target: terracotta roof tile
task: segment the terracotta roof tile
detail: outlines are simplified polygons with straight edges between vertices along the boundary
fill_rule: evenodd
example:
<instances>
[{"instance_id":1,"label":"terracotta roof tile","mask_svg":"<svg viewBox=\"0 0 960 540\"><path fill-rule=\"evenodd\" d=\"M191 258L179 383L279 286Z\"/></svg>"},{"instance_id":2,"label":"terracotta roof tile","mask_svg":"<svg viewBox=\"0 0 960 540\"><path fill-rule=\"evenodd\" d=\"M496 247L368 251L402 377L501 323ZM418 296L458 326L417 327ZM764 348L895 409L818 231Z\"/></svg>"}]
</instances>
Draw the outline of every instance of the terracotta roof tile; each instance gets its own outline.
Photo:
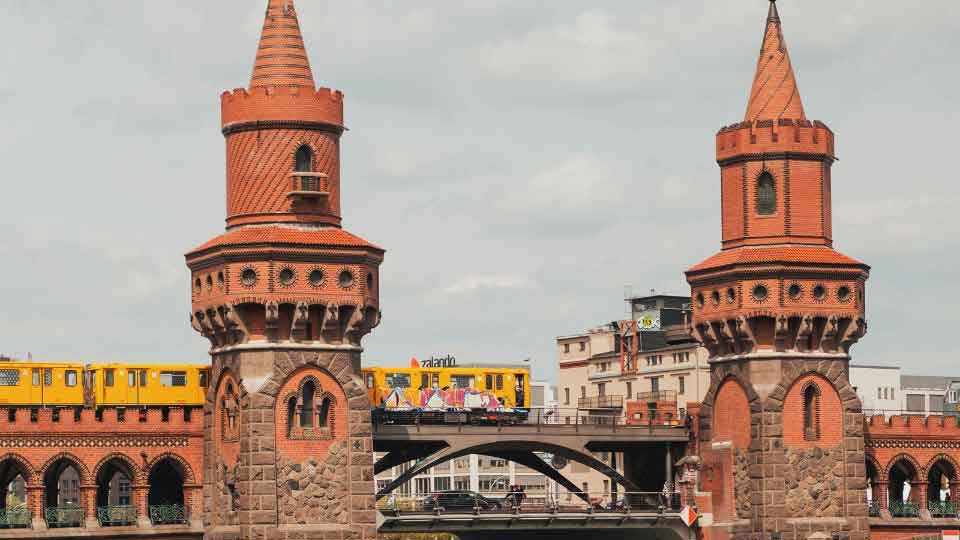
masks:
<instances>
[{"instance_id":1,"label":"terracotta roof tile","mask_svg":"<svg viewBox=\"0 0 960 540\"><path fill-rule=\"evenodd\" d=\"M863 263L829 248L820 246L797 246L781 246L757 248L753 247L747 247L723 251L716 254L688 270L688 272L694 272L738 264L742 265L778 263L834 264L858 266L867 266Z\"/></svg>"},{"instance_id":2,"label":"terracotta roof tile","mask_svg":"<svg viewBox=\"0 0 960 540\"><path fill-rule=\"evenodd\" d=\"M801 120L806 118L791 61L783 35L780 18L775 3L771 2L761 51L746 114L744 120L748 122L759 120L776 120L782 118Z\"/></svg>"},{"instance_id":3,"label":"terracotta roof tile","mask_svg":"<svg viewBox=\"0 0 960 540\"><path fill-rule=\"evenodd\" d=\"M314 88L315 84L303 40L296 12L292 0L270 0L267 9L262 33L250 85L250 88L276 86L298 86Z\"/></svg>"},{"instance_id":4,"label":"terracotta roof tile","mask_svg":"<svg viewBox=\"0 0 960 540\"><path fill-rule=\"evenodd\" d=\"M340 228L328 227L313 229L305 229L277 226L251 226L229 231L194 249L187 255L190 255L216 247L258 244L269 244L281 246L340 247L370 248L380 251L384 251L379 247L370 243Z\"/></svg>"}]
</instances>

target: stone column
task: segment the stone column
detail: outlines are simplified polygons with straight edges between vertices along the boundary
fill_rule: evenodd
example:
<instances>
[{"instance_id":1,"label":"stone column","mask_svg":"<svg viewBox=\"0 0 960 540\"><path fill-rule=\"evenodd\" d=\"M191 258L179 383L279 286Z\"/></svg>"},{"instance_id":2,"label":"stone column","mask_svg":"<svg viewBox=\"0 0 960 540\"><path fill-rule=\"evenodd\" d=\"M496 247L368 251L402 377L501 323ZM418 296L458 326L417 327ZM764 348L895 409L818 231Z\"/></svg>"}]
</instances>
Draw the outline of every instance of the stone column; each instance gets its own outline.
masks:
<instances>
[{"instance_id":1,"label":"stone column","mask_svg":"<svg viewBox=\"0 0 960 540\"><path fill-rule=\"evenodd\" d=\"M149 517L147 504L148 498L149 485L145 484L137 484L131 486L132 497L133 503L136 508L137 516L137 526L143 528L148 528L152 527Z\"/></svg>"},{"instance_id":2,"label":"stone column","mask_svg":"<svg viewBox=\"0 0 960 540\"><path fill-rule=\"evenodd\" d=\"M87 528L95 528L100 526L97 516L97 502L96 498L98 485L94 484L83 484L81 487L81 499L84 512L84 526Z\"/></svg>"},{"instance_id":3,"label":"stone column","mask_svg":"<svg viewBox=\"0 0 960 540\"><path fill-rule=\"evenodd\" d=\"M31 511L31 525L34 530L43 530L47 528L44 516L45 498L45 486L41 484L39 485L26 485L28 505Z\"/></svg>"},{"instance_id":4,"label":"stone column","mask_svg":"<svg viewBox=\"0 0 960 540\"><path fill-rule=\"evenodd\" d=\"M891 517L889 509L890 505L888 484L888 480L877 480L876 487L877 496L876 501L879 507L880 516L886 519L890 519Z\"/></svg>"},{"instance_id":5,"label":"stone column","mask_svg":"<svg viewBox=\"0 0 960 540\"><path fill-rule=\"evenodd\" d=\"M918 492L915 498L912 493L910 498L914 498L919 507L919 516L927 520L931 518L928 508L928 482L924 481L914 483L914 489Z\"/></svg>"}]
</instances>

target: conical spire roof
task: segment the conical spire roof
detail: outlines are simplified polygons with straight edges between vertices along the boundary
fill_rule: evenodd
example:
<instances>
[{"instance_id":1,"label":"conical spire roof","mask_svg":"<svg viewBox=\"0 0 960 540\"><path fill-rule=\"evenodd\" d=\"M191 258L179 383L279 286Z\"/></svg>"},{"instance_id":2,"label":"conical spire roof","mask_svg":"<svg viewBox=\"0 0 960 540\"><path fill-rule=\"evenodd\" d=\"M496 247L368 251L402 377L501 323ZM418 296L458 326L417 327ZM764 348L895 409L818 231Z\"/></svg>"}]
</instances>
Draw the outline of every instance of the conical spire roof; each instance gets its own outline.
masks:
<instances>
[{"instance_id":1,"label":"conical spire roof","mask_svg":"<svg viewBox=\"0 0 960 540\"><path fill-rule=\"evenodd\" d=\"M250 85L251 88L273 86L291 86L316 88L303 40L296 12L292 0L269 0L262 32Z\"/></svg>"},{"instance_id":2,"label":"conical spire roof","mask_svg":"<svg viewBox=\"0 0 960 540\"><path fill-rule=\"evenodd\" d=\"M780 18L776 5L776 0L771 0L761 52L744 121L787 119L802 120L806 118L791 61L783 35Z\"/></svg>"}]
</instances>

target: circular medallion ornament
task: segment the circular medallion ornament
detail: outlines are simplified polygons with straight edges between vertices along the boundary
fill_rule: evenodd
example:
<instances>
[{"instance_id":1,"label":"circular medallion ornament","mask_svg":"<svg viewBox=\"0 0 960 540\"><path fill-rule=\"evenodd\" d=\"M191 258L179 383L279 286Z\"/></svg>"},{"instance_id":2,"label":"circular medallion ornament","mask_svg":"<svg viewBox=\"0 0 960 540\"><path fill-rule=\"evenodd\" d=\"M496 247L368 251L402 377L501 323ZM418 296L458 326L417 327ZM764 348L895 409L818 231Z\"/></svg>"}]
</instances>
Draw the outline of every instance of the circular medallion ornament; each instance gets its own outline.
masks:
<instances>
[{"instance_id":1,"label":"circular medallion ornament","mask_svg":"<svg viewBox=\"0 0 960 540\"><path fill-rule=\"evenodd\" d=\"M257 272L254 268L250 267L246 267L241 271L240 280L242 285L246 287L252 287L256 284L258 280L258 276Z\"/></svg>"},{"instance_id":2,"label":"circular medallion ornament","mask_svg":"<svg viewBox=\"0 0 960 540\"><path fill-rule=\"evenodd\" d=\"M343 268L338 275L338 284L341 288L345 289L349 289L353 287L355 283L354 273L349 268Z\"/></svg>"},{"instance_id":3,"label":"circular medallion ornament","mask_svg":"<svg viewBox=\"0 0 960 540\"><path fill-rule=\"evenodd\" d=\"M851 300L852 294L850 288L846 286L842 286L837 289L837 299L841 302L847 302Z\"/></svg>"},{"instance_id":4,"label":"circular medallion ornament","mask_svg":"<svg viewBox=\"0 0 960 540\"><path fill-rule=\"evenodd\" d=\"M292 268L288 267L284 267L278 275L278 281L283 287L288 287L294 284L296 280L296 273Z\"/></svg>"},{"instance_id":5,"label":"circular medallion ornament","mask_svg":"<svg viewBox=\"0 0 960 540\"><path fill-rule=\"evenodd\" d=\"M755 301L762 303L766 301L769 296L769 292L767 287L763 284L759 284L754 287L752 291L752 295Z\"/></svg>"},{"instance_id":6,"label":"circular medallion ornament","mask_svg":"<svg viewBox=\"0 0 960 540\"><path fill-rule=\"evenodd\" d=\"M827 290L825 286L821 284L817 284L812 291L812 295L815 301L820 302L826 301L827 294Z\"/></svg>"},{"instance_id":7,"label":"circular medallion ornament","mask_svg":"<svg viewBox=\"0 0 960 540\"><path fill-rule=\"evenodd\" d=\"M791 300L797 301L801 298L803 293L803 289L801 285L794 283L789 286L788 291L788 295Z\"/></svg>"}]
</instances>

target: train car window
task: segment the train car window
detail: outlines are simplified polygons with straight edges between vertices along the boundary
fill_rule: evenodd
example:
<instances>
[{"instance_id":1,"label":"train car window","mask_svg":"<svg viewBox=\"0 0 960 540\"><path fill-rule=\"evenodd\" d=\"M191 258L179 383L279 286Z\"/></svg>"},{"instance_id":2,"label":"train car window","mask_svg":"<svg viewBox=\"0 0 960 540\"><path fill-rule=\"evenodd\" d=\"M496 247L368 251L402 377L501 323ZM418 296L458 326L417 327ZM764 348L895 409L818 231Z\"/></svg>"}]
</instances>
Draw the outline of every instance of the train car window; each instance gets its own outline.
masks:
<instances>
[{"instance_id":1,"label":"train car window","mask_svg":"<svg viewBox=\"0 0 960 540\"><path fill-rule=\"evenodd\" d=\"M367 388L371 389L375 387L375 379L373 374L369 372L366 376L366 382Z\"/></svg>"},{"instance_id":2,"label":"train car window","mask_svg":"<svg viewBox=\"0 0 960 540\"><path fill-rule=\"evenodd\" d=\"M132 371L128 371L128 386L131 388L136 387L136 375L135 371L131 370Z\"/></svg>"},{"instance_id":3,"label":"train car window","mask_svg":"<svg viewBox=\"0 0 960 540\"><path fill-rule=\"evenodd\" d=\"M140 387L147 387L148 383L148 374L147 370L140 370L139 373L140 383Z\"/></svg>"},{"instance_id":4,"label":"train car window","mask_svg":"<svg viewBox=\"0 0 960 540\"><path fill-rule=\"evenodd\" d=\"M53 384L52 369L45 369L43 370L44 380L44 386L50 386Z\"/></svg>"},{"instance_id":5,"label":"train car window","mask_svg":"<svg viewBox=\"0 0 960 540\"><path fill-rule=\"evenodd\" d=\"M439 388L439 374L435 373L433 374L432 375L432 387L435 388Z\"/></svg>"},{"instance_id":6,"label":"train car window","mask_svg":"<svg viewBox=\"0 0 960 540\"><path fill-rule=\"evenodd\" d=\"M471 375L451 375L451 380L452 384L459 388L473 388L475 383L475 378Z\"/></svg>"},{"instance_id":7,"label":"train car window","mask_svg":"<svg viewBox=\"0 0 960 540\"><path fill-rule=\"evenodd\" d=\"M32 383L34 387L39 387L40 385L40 370L38 369L33 369L31 370L32 374Z\"/></svg>"},{"instance_id":8,"label":"train car window","mask_svg":"<svg viewBox=\"0 0 960 540\"><path fill-rule=\"evenodd\" d=\"M75 387L78 381L77 374L76 370L66 370L65 375L65 385L68 387Z\"/></svg>"},{"instance_id":9,"label":"train car window","mask_svg":"<svg viewBox=\"0 0 960 540\"><path fill-rule=\"evenodd\" d=\"M498 374L497 376L496 374L496 389L499 390L503 390L504 386L504 381L503 376L502 374Z\"/></svg>"},{"instance_id":10,"label":"train car window","mask_svg":"<svg viewBox=\"0 0 960 540\"><path fill-rule=\"evenodd\" d=\"M186 386L187 379L187 375L185 371L162 371L160 374L160 385L167 387L182 387Z\"/></svg>"},{"instance_id":11,"label":"train car window","mask_svg":"<svg viewBox=\"0 0 960 540\"><path fill-rule=\"evenodd\" d=\"M104 369L104 382L105 386L110 387L114 387L114 369Z\"/></svg>"},{"instance_id":12,"label":"train car window","mask_svg":"<svg viewBox=\"0 0 960 540\"><path fill-rule=\"evenodd\" d=\"M0 386L18 386L20 379L20 373L19 369L0 369Z\"/></svg>"},{"instance_id":13,"label":"train car window","mask_svg":"<svg viewBox=\"0 0 960 540\"><path fill-rule=\"evenodd\" d=\"M493 375L488 373L485 377L485 388L488 390L493 389L494 386L493 381Z\"/></svg>"},{"instance_id":14,"label":"train car window","mask_svg":"<svg viewBox=\"0 0 960 540\"><path fill-rule=\"evenodd\" d=\"M202 369L199 373L199 386L205 388L208 386L208 377L209 375L207 371L203 370Z\"/></svg>"},{"instance_id":15,"label":"train car window","mask_svg":"<svg viewBox=\"0 0 960 540\"><path fill-rule=\"evenodd\" d=\"M411 378L409 374L393 373L388 373L386 376L386 383L389 388L410 388Z\"/></svg>"},{"instance_id":16,"label":"train car window","mask_svg":"<svg viewBox=\"0 0 960 540\"><path fill-rule=\"evenodd\" d=\"M421 389L425 389L429 387L429 374L425 373L424 373L422 374L421 375Z\"/></svg>"}]
</instances>

